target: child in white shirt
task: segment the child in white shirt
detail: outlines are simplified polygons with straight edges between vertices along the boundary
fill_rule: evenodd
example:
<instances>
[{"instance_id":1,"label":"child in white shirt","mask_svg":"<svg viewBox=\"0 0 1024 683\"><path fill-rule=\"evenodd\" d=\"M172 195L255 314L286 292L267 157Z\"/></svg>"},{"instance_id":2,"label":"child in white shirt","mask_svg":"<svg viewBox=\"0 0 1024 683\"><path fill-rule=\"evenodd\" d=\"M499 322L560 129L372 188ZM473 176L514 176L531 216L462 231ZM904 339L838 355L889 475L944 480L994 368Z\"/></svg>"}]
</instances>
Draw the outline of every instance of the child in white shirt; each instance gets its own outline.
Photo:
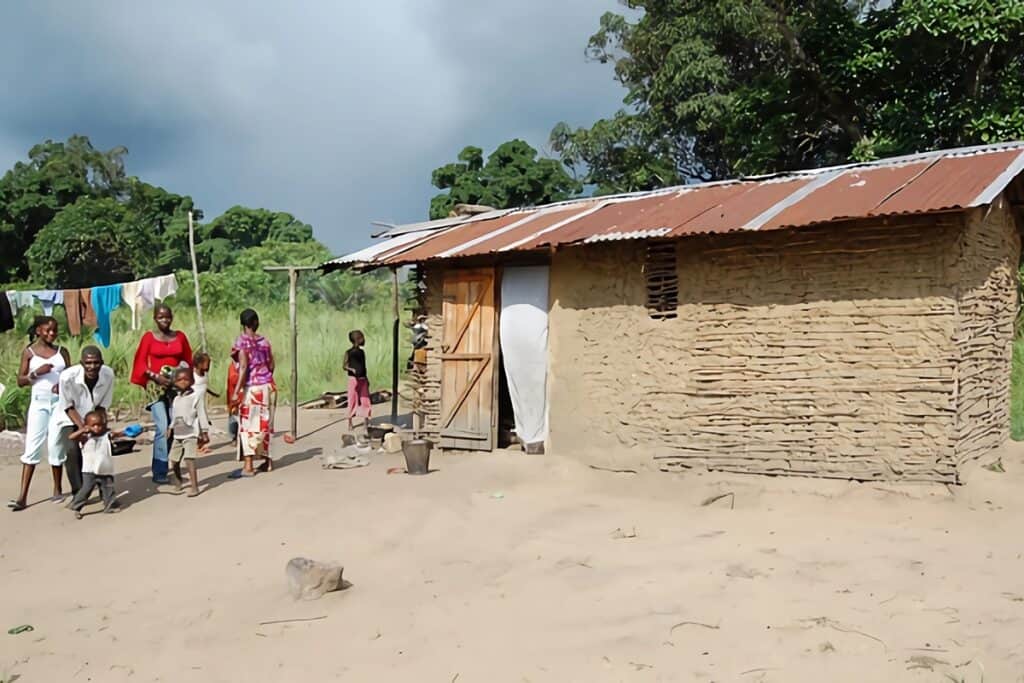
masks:
<instances>
[{"instance_id":1,"label":"child in white shirt","mask_svg":"<svg viewBox=\"0 0 1024 683\"><path fill-rule=\"evenodd\" d=\"M170 429L172 441L169 457L179 491L182 487L181 462L185 460L190 479L190 490L187 497L194 497L199 495L197 466L195 461L198 455L198 443L204 442L210 426L205 407L205 394L194 389L193 371L189 368L181 368L174 373L173 384L177 394L172 403L171 414L173 420Z\"/></svg>"},{"instance_id":2,"label":"child in white shirt","mask_svg":"<svg viewBox=\"0 0 1024 683\"><path fill-rule=\"evenodd\" d=\"M193 359L193 371L194 379L193 390L202 395L202 400L205 411L207 407L205 395L209 395L219 399L220 395L209 388L209 376L211 365L211 358L209 354L205 352L199 351L194 354ZM198 452L201 454L209 453L209 441L208 436L205 440L201 440L198 444Z\"/></svg>"},{"instance_id":3,"label":"child in white shirt","mask_svg":"<svg viewBox=\"0 0 1024 683\"><path fill-rule=\"evenodd\" d=\"M82 510L95 487L99 487L104 505L104 513L116 513L119 509L114 488L114 464L112 454L111 438L121 434L107 430L106 410L95 410L87 413L84 418L84 426L70 435L70 440L81 442L82 468L82 484L69 506L74 512L76 519L82 519Z\"/></svg>"}]
</instances>

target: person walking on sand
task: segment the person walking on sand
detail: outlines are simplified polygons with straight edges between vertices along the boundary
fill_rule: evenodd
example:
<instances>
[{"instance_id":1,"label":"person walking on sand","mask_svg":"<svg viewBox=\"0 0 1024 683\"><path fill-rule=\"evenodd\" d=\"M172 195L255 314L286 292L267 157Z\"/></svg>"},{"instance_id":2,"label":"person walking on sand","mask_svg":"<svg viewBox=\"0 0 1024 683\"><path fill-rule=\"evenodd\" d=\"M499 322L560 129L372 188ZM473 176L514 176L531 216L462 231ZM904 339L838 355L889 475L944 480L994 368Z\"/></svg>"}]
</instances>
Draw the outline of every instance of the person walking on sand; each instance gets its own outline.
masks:
<instances>
[{"instance_id":1,"label":"person walking on sand","mask_svg":"<svg viewBox=\"0 0 1024 683\"><path fill-rule=\"evenodd\" d=\"M11 510L18 511L25 509L30 486L36 466L41 463L42 451L45 444L53 479L53 493L50 501L59 502L63 501L62 474L67 452L58 419L58 397L60 373L71 364L67 350L56 344L59 328L56 320L49 316L36 316L29 332L29 343L23 351L17 378L18 386L31 387L26 424L25 449L21 459L23 467L18 498L8 503Z\"/></svg>"},{"instance_id":2,"label":"person walking on sand","mask_svg":"<svg viewBox=\"0 0 1024 683\"><path fill-rule=\"evenodd\" d=\"M357 415L365 418L364 424L368 424L371 416L371 400L364 347L366 338L361 330L349 331L348 337L353 346L344 353L343 366L349 376L347 398L348 427L351 432L353 428L353 417Z\"/></svg>"},{"instance_id":3,"label":"person walking on sand","mask_svg":"<svg viewBox=\"0 0 1024 683\"><path fill-rule=\"evenodd\" d=\"M82 454L82 485L69 506L79 520L83 518L82 511L95 487L99 487L104 507L103 512L108 514L118 512L120 508L116 500L114 485L114 465L111 438L120 436L120 432L108 431L107 412L101 409L91 411L85 415L83 426L69 436L71 440L79 442Z\"/></svg>"},{"instance_id":4,"label":"person walking on sand","mask_svg":"<svg viewBox=\"0 0 1024 683\"><path fill-rule=\"evenodd\" d=\"M232 346L232 356L238 363L238 380L232 391L239 404L237 450L237 458L243 462L242 476L254 476L253 459L259 456L263 461L259 470L268 472L273 470L273 462L270 455L270 445L273 426L273 410L276 399L276 390L273 377L275 364L271 345L267 339L257 333L260 323L258 315L253 309L245 309L240 315L242 332Z\"/></svg>"},{"instance_id":5,"label":"person walking on sand","mask_svg":"<svg viewBox=\"0 0 1024 683\"><path fill-rule=\"evenodd\" d=\"M205 407L205 392L195 390L195 385L193 371L188 368L180 368L174 374L173 383L177 394L173 401L172 409L173 419L171 426L172 443L170 457L178 491L182 489L181 461L186 462L190 480L190 490L187 497L199 496L199 486L196 462L200 445L202 445L210 426Z\"/></svg>"},{"instance_id":6,"label":"person walking on sand","mask_svg":"<svg viewBox=\"0 0 1024 683\"><path fill-rule=\"evenodd\" d=\"M192 350L185 332L172 330L174 317L171 308L163 303L154 308L155 329L144 334L140 341L135 355L130 382L147 389L150 401L147 407L154 422L154 433L152 463L152 481L157 484L168 484L168 461L169 447L168 430L171 417L172 387L172 374L178 367L192 367Z\"/></svg>"},{"instance_id":7,"label":"person walking on sand","mask_svg":"<svg viewBox=\"0 0 1024 683\"><path fill-rule=\"evenodd\" d=\"M108 411L112 404L115 379L112 369L104 365L102 353L97 346L87 346L82 349L79 363L68 368L61 373L59 382L58 419L67 452L65 467L72 494L77 494L82 486L82 454L78 443L70 439L71 433L85 428L84 416L93 411Z\"/></svg>"}]
</instances>

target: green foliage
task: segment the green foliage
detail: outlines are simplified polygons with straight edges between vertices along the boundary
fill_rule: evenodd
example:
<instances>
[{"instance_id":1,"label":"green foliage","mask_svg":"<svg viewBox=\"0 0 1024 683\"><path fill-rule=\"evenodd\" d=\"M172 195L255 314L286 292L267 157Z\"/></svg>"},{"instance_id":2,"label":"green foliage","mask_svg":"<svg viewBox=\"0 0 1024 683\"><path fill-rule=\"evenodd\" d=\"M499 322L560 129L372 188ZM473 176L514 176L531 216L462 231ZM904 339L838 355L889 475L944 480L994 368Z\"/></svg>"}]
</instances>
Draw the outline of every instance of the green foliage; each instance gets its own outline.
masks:
<instances>
[{"instance_id":1,"label":"green foliage","mask_svg":"<svg viewBox=\"0 0 1024 683\"><path fill-rule=\"evenodd\" d=\"M1018 338L1013 345L1011 380L1011 437L1015 440L1024 440L1024 339Z\"/></svg>"},{"instance_id":2,"label":"green foliage","mask_svg":"<svg viewBox=\"0 0 1024 683\"><path fill-rule=\"evenodd\" d=\"M448 191L433 197L430 207L430 218L447 217L457 204L481 204L498 208L528 206L564 200L578 194L582 189L581 184L571 177L559 161L537 157L537 151L521 140L512 140L501 145L483 162L483 149L467 146L458 156L459 161L433 170L432 182L435 187Z\"/></svg>"},{"instance_id":3,"label":"green foliage","mask_svg":"<svg viewBox=\"0 0 1024 683\"><path fill-rule=\"evenodd\" d=\"M266 266L301 265L319 265L332 257L330 253L320 242L310 241L301 243L269 242L245 250L239 253L233 264L223 269L200 273L200 286L203 306L211 309L239 311L244 308L262 303L283 303L288 301L287 275L283 273L269 273L262 270ZM192 271L179 271L177 275L179 283L178 301L190 306L195 306ZM300 278L300 294L305 301L318 300L318 274L309 274Z\"/></svg>"},{"instance_id":4,"label":"green foliage","mask_svg":"<svg viewBox=\"0 0 1024 683\"><path fill-rule=\"evenodd\" d=\"M126 150L120 147L105 151L96 150L87 137L75 135L65 143L48 140L32 148L28 154L28 162L19 162L0 179L0 251L0 282L27 278L30 272L24 256L39 231L51 221L63 207L73 204L81 197L117 197L124 191L125 181L123 160Z\"/></svg>"},{"instance_id":5,"label":"green foliage","mask_svg":"<svg viewBox=\"0 0 1024 683\"><path fill-rule=\"evenodd\" d=\"M221 270L235 263L240 251L269 242L276 243L300 243L313 241L312 228L288 213L234 206L209 224L201 226L198 230L197 259L201 270Z\"/></svg>"},{"instance_id":6,"label":"green foliage","mask_svg":"<svg viewBox=\"0 0 1024 683\"><path fill-rule=\"evenodd\" d=\"M713 2L666 0L624 0L628 8L643 11L635 21L613 13L605 14L589 44L588 55L599 62L614 64L616 78L626 87L625 110L585 130L559 124L552 133L552 144L570 168L586 170L584 181L605 192L647 189L689 178L725 177L817 166L887 155L1024 137L1024 4L1016 0L908 0L886 4L871 0L810 0L786 4L775 0L720 0Z\"/></svg>"},{"instance_id":7,"label":"green foliage","mask_svg":"<svg viewBox=\"0 0 1024 683\"><path fill-rule=\"evenodd\" d=\"M613 118L598 121L590 129L582 128L574 129L564 123L557 124L551 135L552 148L561 155L563 161L571 170L584 172L586 184L596 186L595 194L599 195L648 190L682 183L683 179L674 160L686 154L678 146L687 147L685 141L676 141L647 134L643 129L643 122L639 117L620 111Z\"/></svg>"},{"instance_id":8,"label":"green foliage","mask_svg":"<svg viewBox=\"0 0 1024 683\"><path fill-rule=\"evenodd\" d=\"M83 287L127 281L147 274L153 270L155 254L159 251L157 238L147 226L138 222L122 204L111 198L94 199L84 195L73 204L61 210L53 220L40 230L28 251L27 257L35 280L49 286Z\"/></svg>"},{"instance_id":9,"label":"green foliage","mask_svg":"<svg viewBox=\"0 0 1024 683\"><path fill-rule=\"evenodd\" d=\"M155 272L162 274L191 266L187 248L188 238L187 211L194 209L193 198L171 193L160 187L154 186L133 177L128 180L129 189L126 206L134 222L152 231L159 241L159 255L155 261Z\"/></svg>"}]
</instances>

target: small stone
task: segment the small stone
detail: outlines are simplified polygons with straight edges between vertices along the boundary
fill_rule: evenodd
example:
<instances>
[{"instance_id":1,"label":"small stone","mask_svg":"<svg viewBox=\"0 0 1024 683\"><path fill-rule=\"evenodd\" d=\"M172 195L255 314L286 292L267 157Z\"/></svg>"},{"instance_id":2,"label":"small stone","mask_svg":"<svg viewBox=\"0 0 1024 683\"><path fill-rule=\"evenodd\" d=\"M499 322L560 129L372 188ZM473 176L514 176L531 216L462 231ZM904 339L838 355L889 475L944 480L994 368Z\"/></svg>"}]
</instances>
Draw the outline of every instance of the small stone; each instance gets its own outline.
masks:
<instances>
[{"instance_id":1,"label":"small stone","mask_svg":"<svg viewBox=\"0 0 1024 683\"><path fill-rule=\"evenodd\" d=\"M324 563L304 558L293 558L287 563L286 572L290 592L295 599L311 600L320 598L326 593L342 589L346 585L342 578L343 566L333 563Z\"/></svg>"}]
</instances>

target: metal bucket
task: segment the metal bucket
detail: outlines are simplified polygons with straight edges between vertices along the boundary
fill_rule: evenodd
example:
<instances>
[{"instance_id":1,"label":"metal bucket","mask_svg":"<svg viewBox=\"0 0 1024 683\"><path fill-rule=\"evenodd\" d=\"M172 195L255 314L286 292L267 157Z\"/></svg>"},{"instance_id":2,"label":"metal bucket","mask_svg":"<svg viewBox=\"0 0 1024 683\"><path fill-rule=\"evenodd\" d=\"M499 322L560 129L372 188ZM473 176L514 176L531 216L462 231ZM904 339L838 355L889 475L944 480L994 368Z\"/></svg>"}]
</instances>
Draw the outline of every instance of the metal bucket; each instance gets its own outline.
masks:
<instances>
[{"instance_id":1,"label":"metal bucket","mask_svg":"<svg viewBox=\"0 0 1024 683\"><path fill-rule=\"evenodd\" d=\"M403 454L405 458L407 467L407 473L413 475L426 475L429 471L429 463L430 453L433 443L426 439L415 439L403 442L402 447Z\"/></svg>"}]
</instances>

